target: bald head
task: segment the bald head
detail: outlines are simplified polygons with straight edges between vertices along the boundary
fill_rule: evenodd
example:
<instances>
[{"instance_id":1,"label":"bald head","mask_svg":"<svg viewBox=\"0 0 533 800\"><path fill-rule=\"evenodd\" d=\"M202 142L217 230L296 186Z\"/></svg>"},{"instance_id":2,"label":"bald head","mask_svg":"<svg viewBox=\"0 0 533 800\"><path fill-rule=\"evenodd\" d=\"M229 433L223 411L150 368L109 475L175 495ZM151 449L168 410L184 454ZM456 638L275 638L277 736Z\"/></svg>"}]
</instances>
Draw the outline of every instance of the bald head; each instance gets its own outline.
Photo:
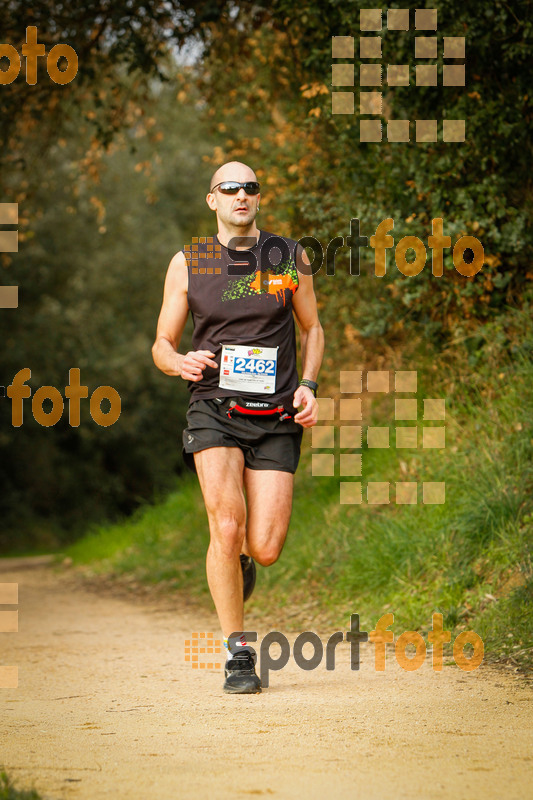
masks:
<instances>
[{"instance_id":1,"label":"bald head","mask_svg":"<svg viewBox=\"0 0 533 800\"><path fill-rule=\"evenodd\" d=\"M257 177L252 169L247 165L241 162L235 161L231 161L220 166L213 175L210 182L210 192L218 184L223 181L232 180L240 182L253 181L257 181Z\"/></svg>"}]
</instances>

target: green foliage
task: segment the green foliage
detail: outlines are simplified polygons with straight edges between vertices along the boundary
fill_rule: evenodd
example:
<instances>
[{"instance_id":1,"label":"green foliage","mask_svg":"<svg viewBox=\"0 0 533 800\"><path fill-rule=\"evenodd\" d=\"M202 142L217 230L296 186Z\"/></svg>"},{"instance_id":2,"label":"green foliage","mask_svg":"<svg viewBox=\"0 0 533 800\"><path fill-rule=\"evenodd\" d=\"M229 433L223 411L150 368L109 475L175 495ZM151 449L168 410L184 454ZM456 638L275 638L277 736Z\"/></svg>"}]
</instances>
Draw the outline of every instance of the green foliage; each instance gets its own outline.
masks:
<instances>
[{"instance_id":1,"label":"green foliage","mask_svg":"<svg viewBox=\"0 0 533 800\"><path fill-rule=\"evenodd\" d=\"M315 277L320 298L324 300L323 320L337 328L339 303L345 302L361 316L358 327L366 338L398 334L398 320L403 318L435 341L447 341L459 324L473 331L479 322L496 317L507 304L520 304L532 274L531 187L527 177L532 159L532 121L528 66L533 30L530 2L463 3L452 0L433 3L438 13L438 87L414 86L414 2L402 5L410 9L411 32L383 31L383 64L411 64L411 86L404 88L383 86L383 126L390 119L439 119L439 140L435 143L360 143L358 115L331 115L331 36L355 36L355 75L361 64L358 51L359 13L366 3L312 2L297 4L280 0L267 4L235 3L237 25L220 17L212 31L206 69L199 72L200 86L209 99L209 116L218 127L222 118L228 135L216 155L217 162L237 156L257 166L274 188L266 187L267 225L296 237L313 234L324 246L335 235L345 235L351 218L361 219L362 235L371 236L382 219L393 218L395 243L408 234L427 242L433 219L441 217L453 248L459 236L470 235L482 241L486 266L471 279L458 274L452 262L452 249L445 249L443 278L433 278L430 273L431 254L423 274L406 278L396 270L392 251L388 255L387 279L360 280L343 271L333 279L320 274ZM442 87L443 36L466 37L466 87ZM465 143L442 142L442 119L466 119ZM363 270L370 278L372 251L362 248ZM253 129L268 126L258 145L254 144Z\"/></svg>"},{"instance_id":2,"label":"green foliage","mask_svg":"<svg viewBox=\"0 0 533 800\"><path fill-rule=\"evenodd\" d=\"M390 250L386 277L374 277L373 250L361 248L362 276L349 274L346 249L338 255L336 275L316 274L315 284L328 345L321 380L327 384L347 358L366 365L379 357L392 364L425 341L446 353L461 345L469 377L481 375L494 343L510 357L531 357L531 336L508 331L507 306L522 306L531 282L531 105L528 69L532 35L531 3L437 1L440 82L443 36L466 36L466 87L390 88L383 83L383 119L466 119L466 143L359 143L359 115L331 115L331 35L358 35L361 3L332 0L255 2L215 0L100 2L55 2L11 0L0 9L3 42L23 43L26 25L34 24L47 48L60 41L76 47L80 74L66 87L51 84L41 62L38 84L30 88L21 77L0 93L1 200L20 203L20 254L2 254L3 282L20 285L20 308L0 314L6 384L23 365L32 368L31 386L66 386L69 367L79 367L91 393L100 384L115 386L122 397L122 417L111 429L98 429L85 408L80 429L71 429L66 418L49 430L34 423L27 400L23 428L10 427L8 402L2 404L0 479L3 499L0 547L57 546L76 537L86 521L129 514L136 505L164 492L179 469L179 430L188 398L184 386L155 371L150 355L166 264L189 237L213 232L201 189L217 165L234 157L252 164L263 184L259 226L298 238L312 234L325 246L335 235L347 236L350 218L360 218L362 235L371 237L382 218L394 219L394 240L412 234L427 242L433 219L441 216L453 246L459 235L476 235L485 249L485 267L471 279L458 274L446 249L443 278L432 277L429 262L421 275L407 278L397 270ZM498 489L475 508L465 506L462 527L479 526L484 544L491 541L491 523L502 529L516 511L514 496L498 473ZM413 30L383 34L383 63L414 63ZM197 48L197 63L178 74L171 46L188 42ZM408 1L412 24L417 3ZM523 466L521 445L514 449ZM356 47L355 74L361 64Z\"/></svg>"},{"instance_id":3,"label":"green foliage","mask_svg":"<svg viewBox=\"0 0 533 800\"><path fill-rule=\"evenodd\" d=\"M465 342L458 343L443 354L417 352L410 360L419 366L418 397L446 397L446 449L398 451L391 449L363 450L364 481L446 481L446 502L442 505L339 505L339 478L312 478L310 448L305 448L296 479L291 527L279 562L259 574L260 594L250 600L250 610L267 615L269 625L281 624L277 615L280 608L292 609L291 626L345 626L351 613L360 613L363 628L370 631L384 611L393 611L395 635L404 630L429 631L433 612L442 613L453 640L464 629L473 630L484 639L486 660L498 659L533 667L533 632L528 609L533 588L533 429L533 366L531 355L516 347L518 331L530 342L533 331L530 310L508 312L504 318L481 329L483 360L474 372L468 363L471 355ZM94 572L129 575L136 580L183 590L189 595L210 602L204 568L209 531L200 491L194 480L180 483L179 490L162 504L140 510L132 522L100 529L68 550L76 562L86 562ZM392 410L385 405L375 408L374 424L387 424Z\"/></svg>"},{"instance_id":4,"label":"green foliage","mask_svg":"<svg viewBox=\"0 0 533 800\"><path fill-rule=\"evenodd\" d=\"M35 789L27 790L21 790L17 789L5 771L0 771L0 800L41 800L41 796Z\"/></svg>"},{"instance_id":5,"label":"green foliage","mask_svg":"<svg viewBox=\"0 0 533 800\"><path fill-rule=\"evenodd\" d=\"M2 526L0 548L25 550L31 543L54 547L73 538L87 521L128 514L139 503L168 489L181 467L181 425L189 399L185 382L161 374L151 357L166 270L171 257L193 236L212 231L203 193L183 188L206 185L211 171L201 158L210 147L193 109L179 106L174 89L163 87L107 151L94 143L85 118L91 108L73 112L63 139L50 149L46 160L35 164L36 191L21 207L21 251L10 260L20 286L20 308L0 314L5 383L10 383L18 369L30 367L32 396L40 385L56 386L64 397L70 368L79 368L90 395L100 385L112 386L121 396L122 412L118 422L107 428L98 426L89 415L89 400L81 400L82 416L78 429L68 424L68 401L61 420L48 429L34 421L30 399L24 401L23 426L11 426L11 401L5 400L0 409L1 433ZM82 152L94 171L93 178L77 170ZM188 328L182 347L186 347L191 332Z\"/></svg>"},{"instance_id":6,"label":"green foliage","mask_svg":"<svg viewBox=\"0 0 533 800\"><path fill-rule=\"evenodd\" d=\"M146 98L149 79L158 76L163 77L167 48L171 45L182 44L191 33L191 21L201 24L208 19L209 0L169 0L163 4L158 0L129 0L123 3L112 0L70 0L68 6L61 0L33 0L30 8L25 0L10 0L0 5L0 28L3 42L10 43L19 50L26 39L26 26L37 26L37 41L45 46L47 55L54 44L63 43L74 48L78 56L78 73L70 83L63 85L54 84L47 74L45 57L38 58L37 83L29 86L24 79L24 64L18 78L8 85L3 85L0 97L0 165L26 171L31 182L31 157L27 150L28 141L32 139L40 144L42 154L63 133L63 124L71 119L73 109L92 100L99 110L93 119L94 131L101 143L108 145L126 123L129 102L134 96L140 103Z\"/></svg>"}]
</instances>

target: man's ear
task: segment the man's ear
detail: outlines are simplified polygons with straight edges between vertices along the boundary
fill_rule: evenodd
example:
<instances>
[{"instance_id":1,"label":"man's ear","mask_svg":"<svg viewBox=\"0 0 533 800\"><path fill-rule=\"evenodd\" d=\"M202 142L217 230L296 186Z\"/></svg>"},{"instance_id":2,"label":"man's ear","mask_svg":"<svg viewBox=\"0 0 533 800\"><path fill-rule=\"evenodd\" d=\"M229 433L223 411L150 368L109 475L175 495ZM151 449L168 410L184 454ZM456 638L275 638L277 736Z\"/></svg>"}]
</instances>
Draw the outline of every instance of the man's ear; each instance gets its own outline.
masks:
<instances>
[{"instance_id":1,"label":"man's ear","mask_svg":"<svg viewBox=\"0 0 533 800\"><path fill-rule=\"evenodd\" d=\"M206 202L210 209L214 211L216 210L216 201L214 196L211 192L206 195Z\"/></svg>"}]
</instances>

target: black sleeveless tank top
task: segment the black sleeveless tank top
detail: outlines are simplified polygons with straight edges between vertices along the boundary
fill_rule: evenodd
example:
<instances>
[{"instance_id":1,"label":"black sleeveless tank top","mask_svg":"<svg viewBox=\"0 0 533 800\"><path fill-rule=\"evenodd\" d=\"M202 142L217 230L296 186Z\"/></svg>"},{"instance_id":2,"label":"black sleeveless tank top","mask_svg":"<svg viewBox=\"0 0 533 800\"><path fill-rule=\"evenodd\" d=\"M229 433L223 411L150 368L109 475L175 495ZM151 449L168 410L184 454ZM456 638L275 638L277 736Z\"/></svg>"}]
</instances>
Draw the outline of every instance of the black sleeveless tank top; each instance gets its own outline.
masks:
<instances>
[{"instance_id":1,"label":"black sleeveless tank top","mask_svg":"<svg viewBox=\"0 0 533 800\"><path fill-rule=\"evenodd\" d=\"M201 238L183 250L188 266L188 303L194 325L192 340L192 350L209 350L214 353L218 368L206 367L199 382L189 381L190 401L238 395L249 398L292 405L290 399L298 386L295 333L292 306L292 297L299 283L296 266L297 248L303 248L294 240L261 230L257 244L248 250L231 250L220 243L217 236ZM265 347L278 347L276 384L274 394L256 394L219 387L219 373L222 345L253 345Z\"/></svg>"}]
</instances>

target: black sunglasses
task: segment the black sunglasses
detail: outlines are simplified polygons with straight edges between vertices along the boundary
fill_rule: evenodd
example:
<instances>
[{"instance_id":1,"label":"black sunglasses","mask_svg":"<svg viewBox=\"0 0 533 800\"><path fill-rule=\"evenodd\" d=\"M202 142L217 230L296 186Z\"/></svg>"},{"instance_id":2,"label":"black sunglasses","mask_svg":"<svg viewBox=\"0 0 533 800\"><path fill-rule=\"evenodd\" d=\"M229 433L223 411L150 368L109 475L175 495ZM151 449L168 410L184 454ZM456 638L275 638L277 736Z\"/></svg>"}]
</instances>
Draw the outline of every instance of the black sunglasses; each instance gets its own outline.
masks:
<instances>
[{"instance_id":1,"label":"black sunglasses","mask_svg":"<svg viewBox=\"0 0 533 800\"><path fill-rule=\"evenodd\" d=\"M258 182L252 181L241 183L234 181L224 181L214 186L210 191L213 192L217 187L221 193L230 195L237 194L242 187L247 195L257 195L260 191L260 186Z\"/></svg>"}]
</instances>

